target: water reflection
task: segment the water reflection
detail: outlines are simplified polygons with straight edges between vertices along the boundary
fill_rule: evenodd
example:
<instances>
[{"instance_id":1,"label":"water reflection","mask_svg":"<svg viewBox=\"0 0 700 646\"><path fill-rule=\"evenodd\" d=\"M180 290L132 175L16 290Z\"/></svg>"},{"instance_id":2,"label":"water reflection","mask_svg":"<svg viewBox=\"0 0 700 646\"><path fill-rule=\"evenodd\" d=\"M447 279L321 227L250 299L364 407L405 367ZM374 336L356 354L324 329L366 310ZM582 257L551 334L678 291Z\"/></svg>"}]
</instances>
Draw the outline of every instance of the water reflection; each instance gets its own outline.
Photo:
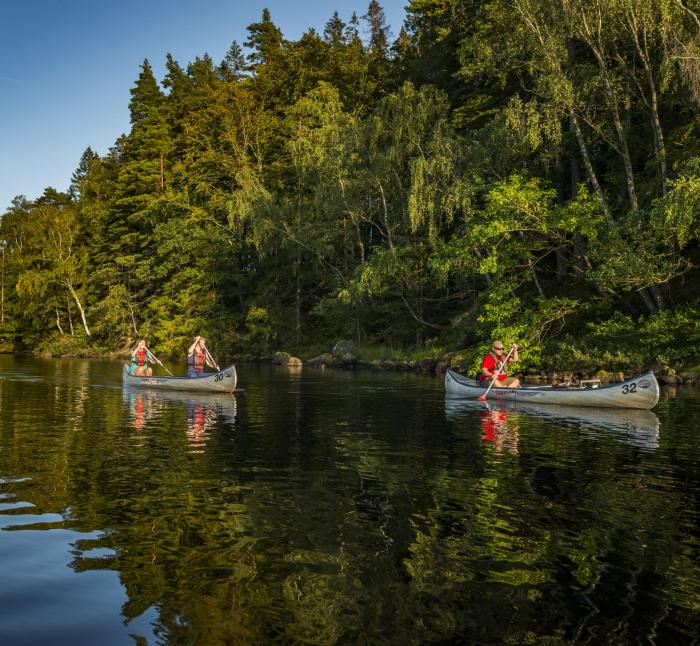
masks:
<instances>
[{"instance_id":1,"label":"water reflection","mask_svg":"<svg viewBox=\"0 0 700 646\"><path fill-rule=\"evenodd\" d=\"M652 411L632 409L593 408L565 406L539 406L531 403L505 402L486 403L477 401L448 398L445 401L445 413L448 420L455 421L475 413L480 416L484 440L494 441L497 447L509 446L511 452L517 453L517 440L519 432L520 415L572 425L582 429L598 429L621 441L645 450L652 451L659 447L660 420Z\"/></svg>"},{"instance_id":2,"label":"water reflection","mask_svg":"<svg viewBox=\"0 0 700 646\"><path fill-rule=\"evenodd\" d=\"M482 406L478 413L480 418L482 434L482 439L488 442L492 442L495 450L500 453L505 450L513 454L518 454L519 435L520 429L517 415L509 415L507 411L502 409Z\"/></svg>"},{"instance_id":3,"label":"water reflection","mask_svg":"<svg viewBox=\"0 0 700 646\"><path fill-rule=\"evenodd\" d=\"M175 392L153 389L136 389L124 386L123 397L128 411L131 428L138 432L133 437L137 444L142 446L146 437L143 432L150 421L158 418L167 412L185 411L185 431L192 453L203 453L214 425L218 418L231 425L235 423L237 407L235 396L227 393L216 394Z\"/></svg>"},{"instance_id":4,"label":"water reflection","mask_svg":"<svg viewBox=\"0 0 700 646\"><path fill-rule=\"evenodd\" d=\"M0 367L45 377L40 383L0 379L0 610L0 644L476 643L691 643L696 637L700 575L698 537L700 395L679 389L678 400L663 397L657 412L664 426L664 442L657 451L630 449L648 430L650 447L658 444L658 418L643 412L513 406L445 401L441 383L420 376L310 371L292 376L282 368L243 365L246 393L241 397L122 388L118 363L90 361L72 371L61 362L0 359Z\"/></svg>"}]
</instances>

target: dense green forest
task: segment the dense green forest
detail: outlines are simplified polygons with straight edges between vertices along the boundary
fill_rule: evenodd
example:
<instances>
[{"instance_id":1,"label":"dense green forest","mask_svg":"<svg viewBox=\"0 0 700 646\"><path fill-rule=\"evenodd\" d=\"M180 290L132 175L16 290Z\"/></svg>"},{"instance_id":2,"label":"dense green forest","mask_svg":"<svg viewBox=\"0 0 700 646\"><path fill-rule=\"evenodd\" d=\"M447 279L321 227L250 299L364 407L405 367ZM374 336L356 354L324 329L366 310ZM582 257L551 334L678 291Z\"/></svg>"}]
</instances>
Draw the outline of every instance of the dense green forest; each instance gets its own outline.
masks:
<instances>
[{"instance_id":1,"label":"dense green forest","mask_svg":"<svg viewBox=\"0 0 700 646\"><path fill-rule=\"evenodd\" d=\"M18 196L2 217L2 336L7 348L84 353L117 351L144 334L155 352L181 357L193 335L204 334L220 355L288 350L306 357L328 350L339 338L354 339L363 348L424 357L466 349L476 355L493 336L523 343L523 368L591 366L630 369L664 363L687 368L700 360L700 292L698 288L700 179L700 5L697 0L411 0L404 25L394 40L380 4L372 0L363 17L332 15L321 33L311 28L297 40L287 40L266 9L220 63L205 55L184 66L166 54L167 73L160 83L145 60L130 93L131 129L102 157L87 148L65 193L49 188L34 202Z\"/></svg>"}]
</instances>

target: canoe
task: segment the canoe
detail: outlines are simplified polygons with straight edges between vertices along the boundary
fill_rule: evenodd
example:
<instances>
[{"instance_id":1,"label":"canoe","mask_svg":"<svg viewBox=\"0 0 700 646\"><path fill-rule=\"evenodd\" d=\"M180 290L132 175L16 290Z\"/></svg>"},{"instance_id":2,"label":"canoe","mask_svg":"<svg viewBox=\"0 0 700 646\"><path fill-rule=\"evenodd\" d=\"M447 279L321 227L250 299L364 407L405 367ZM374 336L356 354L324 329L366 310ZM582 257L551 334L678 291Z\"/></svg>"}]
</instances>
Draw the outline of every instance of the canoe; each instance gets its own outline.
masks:
<instances>
[{"instance_id":1,"label":"canoe","mask_svg":"<svg viewBox=\"0 0 700 646\"><path fill-rule=\"evenodd\" d=\"M188 391L223 392L234 392L237 384L237 375L234 364L216 373L206 373L205 376L194 378L166 376L134 376L129 373L129 366L125 365L123 369L123 385Z\"/></svg>"},{"instance_id":2,"label":"canoe","mask_svg":"<svg viewBox=\"0 0 700 646\"><path fill-rule=\"evenodd\" d=\"M520 388L493 388L488 392L487 399L498 401L518 401L539 404L615 408L650 409L657 404L659 397L659 388L654 373L650 371L622 382L605 386L595 384L584 386L524 386ZM448 397L476 399L486 392L487 386L481 386L477 380L462 375L448 368L445 377L445 388Z\"/></svg>"},{"instance_id":3,"label":"canoe","mask_svg":"<svg viewBox=\"0 0 700 646\"><path fill-rule=\"evenodd\" d=\"M448 421L457 422L475 414L483 415L484 411L502 413L506 424L513 421L512 417L525 416L534 419L554 422L560 425L578 428L585 432L592 430L599 431L625 443L644 450L655 450L659 447L660 419L651 410L558 405L554 406L516 401L504 401L485 403L473 400L452 398L445 398L445 416Z\"/></svg>"}]
</instances>

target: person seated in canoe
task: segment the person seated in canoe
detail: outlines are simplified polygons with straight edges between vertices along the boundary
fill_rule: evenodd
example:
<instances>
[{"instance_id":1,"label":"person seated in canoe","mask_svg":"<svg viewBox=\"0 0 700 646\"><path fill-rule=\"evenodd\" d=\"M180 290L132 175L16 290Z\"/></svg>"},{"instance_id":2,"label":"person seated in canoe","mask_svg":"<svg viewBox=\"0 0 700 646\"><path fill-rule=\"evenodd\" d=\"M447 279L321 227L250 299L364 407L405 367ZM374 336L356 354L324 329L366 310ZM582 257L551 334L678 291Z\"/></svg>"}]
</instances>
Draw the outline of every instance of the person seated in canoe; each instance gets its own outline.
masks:
<instances>
[{"instance_id":1,"label":"person seated in canoe","mask_svg":"<svg viewBox=\"0 0 700 646\"><path fill-rule=\"evenodd\" d=\"M489 381L495 380L493 384L494 388L500 387L519 388L521 383L518 378L510 377L507 376L505 369L510 362L517 362L519 358L518 348L517 344L513 343L508 356L504 358L504 346L502 341L496 340L493 344L490 352L483 358L479 378L480 383L485 387L489 385Z\"/></svg>"},{"instance_id":2,"label":"person seated in canoe","mask_svg":"<svg viewBox=\"0 0 700 646\"><path fill-rule=\"evenodd\" d=\"M157 363L156 357L147 349L145 339L140 338L131 353L131 359L130 374L134 376L152 376L153 372L152 368L148 366L148 363Z\"/></svg>"},{"instance_id":3,"label":"person seated in canoe","mask_svg":"<svg viewBox=\"0 0 700 646\"><path fill-rule=\"evenodd\" d=\"M205 376L204 367L206 365L218 371L218 366L213 360L206 347L204 338L200 336L196 336L193 342L188 349L187 354L187 378L193 378Z\"/></svg>"}]
</instances>

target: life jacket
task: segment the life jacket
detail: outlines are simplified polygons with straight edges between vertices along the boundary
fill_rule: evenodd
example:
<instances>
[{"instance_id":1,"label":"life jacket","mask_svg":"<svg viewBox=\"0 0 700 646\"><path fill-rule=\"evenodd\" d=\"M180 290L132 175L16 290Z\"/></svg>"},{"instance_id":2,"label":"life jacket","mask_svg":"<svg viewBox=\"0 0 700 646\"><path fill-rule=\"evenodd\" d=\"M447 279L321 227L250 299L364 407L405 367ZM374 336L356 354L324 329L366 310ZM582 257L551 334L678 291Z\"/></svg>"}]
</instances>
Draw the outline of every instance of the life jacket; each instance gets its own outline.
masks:
<instances>
[{"instance_id":1,"label":"life jacket","mask_svg":"<svg viewBox=\"0 0 700 646\"><path fill-rule=\"evenodd\" d=\"M498 373L502 368L505 369L505 356L503 359L499 359L493 351L489 351L489 353L485 356L491 356L494 360L494 373ZM478 376L480 382L490 378L487 377L482 373L480 368ZM500 382L500 377L505 375L505 371L499 374L499 380Z\"/></svg>"},{"instance_id":2,"label":"life jacket","mask_svg":"<svg viewBox=\"0 0 700 646\"><path fill-rule=\"evenodd\" d=\"M136 350L137 360L137 366L142 367L146 365L147 361L147 350L144 348Z\"/></svg>"},{"instance_id":3,"label":"life jacket","mask_svg":"<svg viewBox=\"0 0 700 646\"><path fill-rule=\"evenodd\" d=\"M203 371L204 367L205 359L205 354L203 351L199 351L195 349L192 354L188 356L187 362L189 366L193 367L196 371Z\"/></svg>"}]
</instances>

